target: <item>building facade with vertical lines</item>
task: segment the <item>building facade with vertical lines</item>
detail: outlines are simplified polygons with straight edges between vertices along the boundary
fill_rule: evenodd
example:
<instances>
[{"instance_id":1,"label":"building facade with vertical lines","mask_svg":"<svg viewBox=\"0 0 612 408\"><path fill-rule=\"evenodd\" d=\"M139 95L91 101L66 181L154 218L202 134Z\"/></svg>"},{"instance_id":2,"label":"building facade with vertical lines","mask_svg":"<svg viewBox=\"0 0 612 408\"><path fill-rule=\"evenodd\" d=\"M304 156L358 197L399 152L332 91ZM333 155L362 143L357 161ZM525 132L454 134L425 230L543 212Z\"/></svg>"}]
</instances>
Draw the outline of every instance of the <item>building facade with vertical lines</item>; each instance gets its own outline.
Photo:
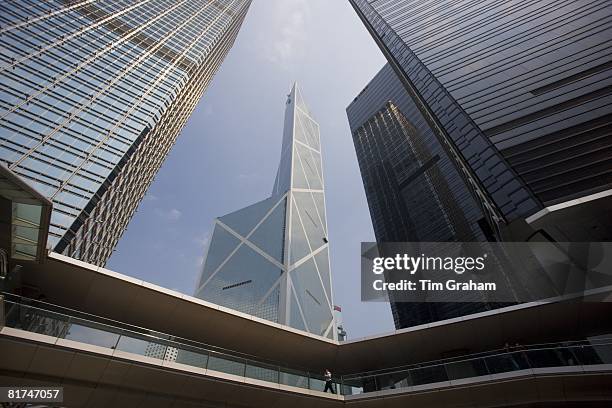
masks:
<instances>
[{"instance_id":1,"label":"building facade with vertical lines","mask_svg":"<svg viewBox=\"0 0 612 408\"><path fill-rule=\"evenodd\" d=\"M335 340L337 336L334 314L330 264L319 126L305 102L299 87L295 83L287 97L280 162L271 196L261 201L218 218L214 222L213 232L207 250L199 282L195 291L196 297L271 321Z\"/></svg>"},{"instance_id":2,"label":"building facade with vertical lines","mask_svg":"<svg viewBox=\"0 0 612 408\"><path fill-rule=\"evenodd\" d=\"M347 108L347 114L377 242L414 242L485 241L493 239L492 232L481 208L471 194L464 179L405 89L391 66L387 64L375 76ZM394 301L392 292L388 292L395 325L397 329L404 328L488 310L494 306L477 296L464 303L406 303Z\"/></svg>"},{"instance_id":3,"label":"building facade with vertical lines","mask_svg":"<svg viewBox=\"0 0 612 408\"><path fill-rule=\"evenodd\" d=\"M0 93L0 160L54 203L48 241L52 250L95 264L104 265L185 123L233 44L250 4L250 0L140 0L90 0L78 1L59 0L45 1L22 0L0 4Z\"/></svg>"},{"instance_id":4,"label":"building facade with vertical lines","mask_svg":"<svg viewBox=\"0 0 612 408\"><path fill-rule=\"evenodd\" d=\"M477 2L462 0L349 0L377 43L408 93L463 177L498 238L518 240L530 239L536 234L560 241L612 240L610 205L612 182L612 139L611 135L612 75L610 40L612 36L612 10L608 1L523 0L512 2L493 0Z\"/></svg>"}]
</instances>

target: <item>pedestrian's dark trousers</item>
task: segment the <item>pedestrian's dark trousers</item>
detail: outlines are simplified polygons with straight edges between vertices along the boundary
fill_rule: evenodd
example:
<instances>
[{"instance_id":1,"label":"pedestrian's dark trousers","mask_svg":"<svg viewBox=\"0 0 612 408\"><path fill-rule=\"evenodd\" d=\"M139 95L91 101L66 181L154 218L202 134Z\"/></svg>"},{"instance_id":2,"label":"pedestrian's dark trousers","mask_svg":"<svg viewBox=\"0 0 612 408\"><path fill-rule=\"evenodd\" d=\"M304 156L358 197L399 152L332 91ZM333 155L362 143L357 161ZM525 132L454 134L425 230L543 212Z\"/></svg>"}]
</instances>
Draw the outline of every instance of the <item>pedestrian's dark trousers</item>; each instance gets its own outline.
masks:
<instances>
[{"instance_id":1,"label":"pedestrian's dark trousers","mask_svg":"<svg viewBox=\"0 0 612 408\"><path fill-rule=\"evenodd\" d=\"M328 388L331 392L331 393L336 394L336 393L333 387L332 382L333 381L329 380L325 382L325 385L324 392L327 392Z\"/></svg>"}]
</instances>

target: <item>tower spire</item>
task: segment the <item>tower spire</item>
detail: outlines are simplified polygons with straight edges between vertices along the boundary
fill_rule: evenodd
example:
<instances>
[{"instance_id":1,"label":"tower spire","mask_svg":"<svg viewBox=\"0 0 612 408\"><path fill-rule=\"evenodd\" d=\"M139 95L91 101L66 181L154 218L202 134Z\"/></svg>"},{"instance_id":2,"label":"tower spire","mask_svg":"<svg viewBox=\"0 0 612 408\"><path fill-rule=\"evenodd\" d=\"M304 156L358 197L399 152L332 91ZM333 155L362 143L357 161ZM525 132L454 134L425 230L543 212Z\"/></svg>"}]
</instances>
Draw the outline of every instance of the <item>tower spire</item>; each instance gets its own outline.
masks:
<instances>
[{"instance_id":1,"label":"tower spire","mask_svg":"<svg viewBox=\"0 0 612 408\"><path fill-rule=\"evenodd\" d=\"M315 334L335 339L336 335L333 314L333 305L323 179L319 125L312 117L296 81L288 94L285 109L285 118L280 161L271 197L252 205L217 219L196 294L200 298Z\"/></svg>"}]
</instances>

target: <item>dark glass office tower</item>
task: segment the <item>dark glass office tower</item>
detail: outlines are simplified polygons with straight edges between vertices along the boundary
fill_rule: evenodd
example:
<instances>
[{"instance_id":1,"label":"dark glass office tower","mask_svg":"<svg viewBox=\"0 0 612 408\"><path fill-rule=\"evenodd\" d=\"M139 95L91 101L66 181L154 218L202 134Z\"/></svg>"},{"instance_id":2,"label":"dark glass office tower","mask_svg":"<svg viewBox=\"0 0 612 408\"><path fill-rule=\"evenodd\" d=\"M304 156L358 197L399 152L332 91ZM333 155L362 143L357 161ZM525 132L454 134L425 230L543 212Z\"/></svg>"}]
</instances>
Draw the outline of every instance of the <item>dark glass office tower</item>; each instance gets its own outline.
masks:
<instances>
[{"instance_id":1,"label":"dark glass office tower","mask_svg":"<svg viewBox=\"0 0 612 408\"><path fill-rule=\"evenodd\" d=\"M493 238L482 210L472 196L462 176L390 66L386 65L347 108L347 112L377 242L412 242L485 241ZM396 328L402 328L486 310L491 307L481 299L475 299L470 303L402 303L393 301L393 293L390 293L391 307Z\"/></svg>"},{"instance_id":2,"label":"dark glass office tower","mask_svg":"<svg viewBox=\"0 0 612 408\"><path fill-rule=\"evenodd\" d=\"M377 43L421 114L459 171L498 239L524 240L536 237L560 241L611 240L612 154L611 122L612 84L609 44L612 37L612 9L607 1L505 1L429 0L349 0ZM409 114L403 113L408 121L415 121Z\"/></svg>"},{"instance_id":3,"label":"dark glass office tower","mask_svg":"<svg viewBox=\"0 0 612 408\"><path fill-rule=\"evenodd\" d=\"M251 0L158 0L44 1L25 0L4 2L0 6L0 93L0 160L54 203L48 242L52 250L96 264L104 265L153 178L195 106L232 45L249 7Z\"/></svg>"},{"instance_id":4,"label":"dark glass office tower","mask_svg":"<svg viewBox=\"0 0 612 408\"><path fill-rule=\"evenodd\" d=\"M428 124L390 66L386 64L348 107L347 113L376 236L382 242L423 241L477 241L486 240L487 229L481 228L484 215L477 203L471 195L465 182Z\"/></svg>"}]
</instances>

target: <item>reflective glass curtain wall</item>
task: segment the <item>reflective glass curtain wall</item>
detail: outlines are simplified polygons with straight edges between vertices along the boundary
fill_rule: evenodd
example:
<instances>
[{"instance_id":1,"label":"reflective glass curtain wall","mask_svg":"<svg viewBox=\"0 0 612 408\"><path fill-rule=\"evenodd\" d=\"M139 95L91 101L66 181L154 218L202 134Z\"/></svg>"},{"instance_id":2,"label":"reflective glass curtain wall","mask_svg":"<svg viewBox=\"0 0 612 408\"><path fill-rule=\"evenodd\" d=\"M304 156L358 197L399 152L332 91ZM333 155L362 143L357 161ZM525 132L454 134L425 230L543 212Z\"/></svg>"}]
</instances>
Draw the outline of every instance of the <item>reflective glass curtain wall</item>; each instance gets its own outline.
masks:
<instances>
[{"instance_id":1,"label":"reflective glass curtain wall","mask_svg":"<svg viewBox=\"0 0 612 408\"><path fill-rule=\"evenodd\" d=\"M353 6L429 124L455 161L494 227L530 216L545 207L612 188L612 140L610 136L610 107L612 103L612 82L609 44L612 37L612 9L608 1L522 0L512 2L493 0L475 2L464 0L349 0Z\"/></svg>"},{"instance_id":2,"label":"reflective glass curtain wall","mask_svg":"<svg viewBox=\"0 0 612 408\"><path fill-rule=\"evenodd\" d=\"M370 82L346 109L377 242L411 242L486 241L490 232L482 210L472 196L463 178L391 67L387 64ZM396 328L400 329L491 309L482 298L463 303L409 303L395 302L390 291L391 308Z\"/></svg>"},{"instance_id":3,"label":"reflective glass curtain wall","mask_svg":"<svg viewBox=\"0 0 612 408\"><path fill-rule=\"evenodd\" d=\"M1 3L0 8L0 93L0 160L54 202L48 242L52 250L99 265L104 265L176 138L233 43L250 4L250 0L128 0L48 1L21 0Z\"/></svg>"},{"instance_id":4,"label":"reflective glass curtain wall","mask_svg":"<svg viewBox=\"0 0 612 408\"><path fill-rule=\"evenodd\" d=\"M250 206L216 219L195 296L217 304L329 338L337 338L333 315L332 286L330 268L319 127L305 104L298 87L294 84L286 104L281 159L271 197Z\"/></svg>"}]
</instances>

